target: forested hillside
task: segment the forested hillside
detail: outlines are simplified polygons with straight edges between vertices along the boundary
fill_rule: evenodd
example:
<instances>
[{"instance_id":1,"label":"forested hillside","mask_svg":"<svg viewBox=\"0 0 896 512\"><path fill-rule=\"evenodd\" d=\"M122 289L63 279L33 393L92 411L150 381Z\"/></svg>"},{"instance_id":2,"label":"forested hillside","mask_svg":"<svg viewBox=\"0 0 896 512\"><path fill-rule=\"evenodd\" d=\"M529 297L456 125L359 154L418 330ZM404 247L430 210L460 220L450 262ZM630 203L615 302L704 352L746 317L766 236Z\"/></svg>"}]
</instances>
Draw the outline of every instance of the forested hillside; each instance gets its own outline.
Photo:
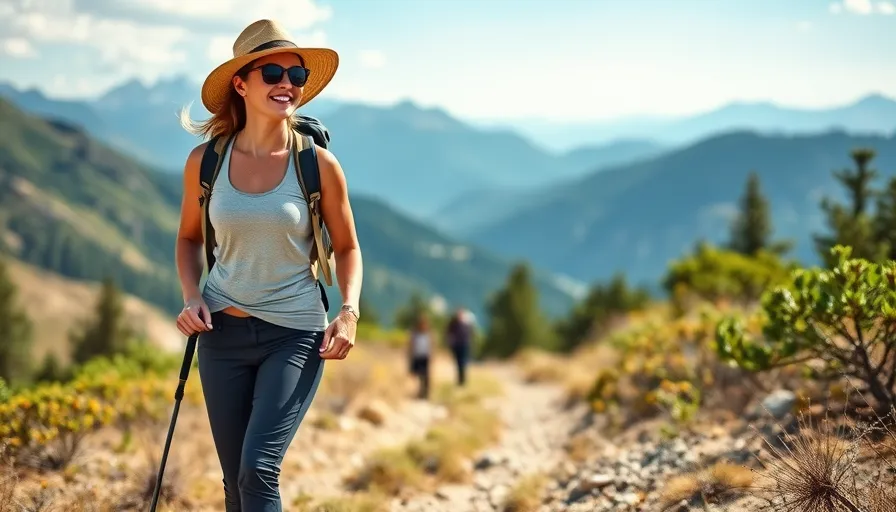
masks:
<instances>
[{"instance_id":1,"label":"forested hillside","mask_svg":"<svg viewBox=\"0 0 896 512\"><path fill-rule=\"evenodd\" d=\"M178 177L149 169L95 141L80 129L60 121L47 121L24 114L8 102L0 99L0 130L4 135L0 140L0 211L2 215L3 243L5 250L28 262L69 277L99 280L108 275L120 283L124 289L172 311L180 310L181 300L172 263L173 243L180 197Z\"/></svg>"},{"instance_id":2,"label":"forested hillside","mask_svg":"<svg viewBox=\"0 0 896 512\"><path fill-rule=\"evenodd\" d=\"M181 177L146 167L96 141L83 130L61 121L49 121L24 113L8 102L0 99L0 127L6 136L0 139L0 193L4 250L23 260L70 277L97 280L110 275L124 290L176 313L183 303L173 263L174 246L180 203ZM464 304L480 314L486 299L508 273L511 263L446 237L371 198L358 195L352 199L366 265L365 299L376 306L384 321L390 321L392 313L415 292L442 297L450 304ZM538 282L547 310L560 313L571 304L572 297L550 278L542 275ZM331 289L331 298L339 300L338 290Z\"/></svg>"},{"instance_id":3,"label":"forested hillside","mask_svg":"<svg viewBox=\"0 0 896 512\"><path fill-rule=\"evenodd\" d=\"M603 279L622 269L633 281L654 282L662 276L671 260L690 250L698 239L719 243L727 236L739 192L750 171L757 172L769 197L776 235L795 241L794 255L809 264L816 261L811 235L825 228L820 203L823 197L842 198L843 194L832 173L854 165L849 154L854 148L873 147L877 153L871 164L883 179L896 173L896 137L850 135L840 131L807 136L772 136L743 131L716 135L691 146L643 161L600 171L544 192L497 223L480 227L470 237L473 242L510 257L528 257L538 266L560 261L571 276L585 280Z\"/></svg>"},{"instance_id":4,"label":"forested hillside","mask_svg":"<svg viewBox=\"0 0 896 512\"><path fill-rule=\"evenodd\" d=\"M511 130L482 130L454 117L441 109L422 107L410 101L382 107L320 98L302 107L301 113L319 117L332 134L331 147L343 165L353 192L375 197L416 218L427 218L443 206L483 189L504 191L538 185L550 185L559 179L577 176L594 167L628 162L660 151L661 147L646 141L638 140L602 145L587 145L566 153L550 153ZM90 101L65 101L48 98L36 91L21 91L0 83L0 93L27 112L64 119L83 127L94 137L168 172L179 173L190 150L200 141L179 127L177 116L181 108L192 101L191 116L204 119L208 114L198 101L199 86L181 78L161 81L150 87L135 81L127 82Z\"/></svg>"}]
</instances>

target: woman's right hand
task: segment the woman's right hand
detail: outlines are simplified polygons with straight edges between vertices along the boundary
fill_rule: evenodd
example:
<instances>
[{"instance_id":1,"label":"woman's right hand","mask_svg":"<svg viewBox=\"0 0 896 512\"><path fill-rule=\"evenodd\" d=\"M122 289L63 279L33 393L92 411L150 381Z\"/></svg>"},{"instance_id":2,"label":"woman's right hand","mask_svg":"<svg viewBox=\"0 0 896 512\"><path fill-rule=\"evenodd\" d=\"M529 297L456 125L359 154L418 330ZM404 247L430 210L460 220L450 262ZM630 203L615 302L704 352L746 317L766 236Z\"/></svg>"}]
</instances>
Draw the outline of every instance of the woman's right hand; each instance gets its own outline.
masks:
<instances>
[{"instance_id":1,"label":"woman's right hand","mask_svg":"<svg viewBox=\"0 0 896 512\"><path fill-rule=\"evenodd\" d=\"M177 327L184 335L189 336L197 332L212 330L211 317L208 307L200 296L196 298L186 301L183 309L177 317Z\"/></svg>"}]
</instances>

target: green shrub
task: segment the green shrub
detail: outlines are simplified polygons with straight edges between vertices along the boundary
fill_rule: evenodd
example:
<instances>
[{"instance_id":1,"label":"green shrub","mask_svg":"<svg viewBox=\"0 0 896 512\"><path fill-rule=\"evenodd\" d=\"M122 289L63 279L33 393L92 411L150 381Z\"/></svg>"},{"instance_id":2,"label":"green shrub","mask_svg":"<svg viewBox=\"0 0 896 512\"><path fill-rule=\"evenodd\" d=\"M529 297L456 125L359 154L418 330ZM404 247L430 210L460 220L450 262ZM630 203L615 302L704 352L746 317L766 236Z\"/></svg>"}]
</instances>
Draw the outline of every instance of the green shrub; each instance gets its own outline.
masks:
<instances>
[{"instance_id":1,"label":"green shrub","mask_svg":"<svg viewBox=\"0 0 896 512\"><path fill-rule=\"evenodd\" d=\"M873 263L861 258L850 258L851 248L837 245L831 251L837 262L831 269L803 269L795 271L789 283L769 290L762 298L762 336L756 337L749 335L740 319L728 317L719 322L716 330L717 350L720 357L750 371L761 371L797 363L809 364L817 378L834 378L840 375L854 378L863 383L882 408L888 408L896 403L896 335L896 262Z\"/></svg>"},{"instance_id":2,"label":"green shrub","mask_svg":"<svg viewBox=\"0 0 896 512\"><path fill-rule=\"evenodd\" d=\"M694 253L671 263L663 282L664 287L678 304L693 296L711 302L728 300L744 304L749 304L759 299L766 288L785 282L792 271L798 268L794 262L786 262L774 252L760 251L753 257L733 251L716 248L708 244L700 244Z\"/></svg>"}]
</instances>

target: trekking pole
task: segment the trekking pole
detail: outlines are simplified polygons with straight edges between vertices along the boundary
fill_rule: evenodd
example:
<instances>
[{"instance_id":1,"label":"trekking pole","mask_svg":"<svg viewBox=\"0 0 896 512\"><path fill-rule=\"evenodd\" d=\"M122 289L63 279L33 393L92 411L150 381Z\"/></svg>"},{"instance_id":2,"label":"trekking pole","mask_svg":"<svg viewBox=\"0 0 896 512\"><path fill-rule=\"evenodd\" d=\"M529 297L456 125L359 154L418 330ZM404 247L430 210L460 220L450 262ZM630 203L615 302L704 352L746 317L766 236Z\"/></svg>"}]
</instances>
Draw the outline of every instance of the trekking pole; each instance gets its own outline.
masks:
<instances>
[{"instance_id":1,"label":"trekking pole","mask_svg":"<svg viewBox=\"0 0 896 512\"><path fill-rule=\"evenodd\" d=\"M178 386L174 394L175 402L166 439L150 508L150 512L155 512L161 489L164 471L169 451L182 398L183 398L185 386L191 366L199 333L198 332L189 336L186 346L180 374Z\"/></svg>"}]
</instances>

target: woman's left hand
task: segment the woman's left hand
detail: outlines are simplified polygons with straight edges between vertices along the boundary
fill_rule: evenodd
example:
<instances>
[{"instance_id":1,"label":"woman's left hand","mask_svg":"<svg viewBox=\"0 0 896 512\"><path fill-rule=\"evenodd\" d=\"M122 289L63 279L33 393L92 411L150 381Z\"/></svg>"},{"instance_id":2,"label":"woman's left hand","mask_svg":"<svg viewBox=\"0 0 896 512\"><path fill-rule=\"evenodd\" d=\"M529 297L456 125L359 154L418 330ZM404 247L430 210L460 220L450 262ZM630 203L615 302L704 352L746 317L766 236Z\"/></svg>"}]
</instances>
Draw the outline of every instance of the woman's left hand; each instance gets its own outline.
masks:
<instances>
[{"instance_id":1,"label":"woman's left hand","mask_svg":"<svg viewBox=\"0 0 896 512\"><path fill-rule=\"evenodd\" d=\"M351 313L344 311L340 311L340 313L328 327L325 332L323 340L320 349L321 359L344 359L353 346L355 339L357 327L357 320Z\"/></svg>"}]
</instances>

